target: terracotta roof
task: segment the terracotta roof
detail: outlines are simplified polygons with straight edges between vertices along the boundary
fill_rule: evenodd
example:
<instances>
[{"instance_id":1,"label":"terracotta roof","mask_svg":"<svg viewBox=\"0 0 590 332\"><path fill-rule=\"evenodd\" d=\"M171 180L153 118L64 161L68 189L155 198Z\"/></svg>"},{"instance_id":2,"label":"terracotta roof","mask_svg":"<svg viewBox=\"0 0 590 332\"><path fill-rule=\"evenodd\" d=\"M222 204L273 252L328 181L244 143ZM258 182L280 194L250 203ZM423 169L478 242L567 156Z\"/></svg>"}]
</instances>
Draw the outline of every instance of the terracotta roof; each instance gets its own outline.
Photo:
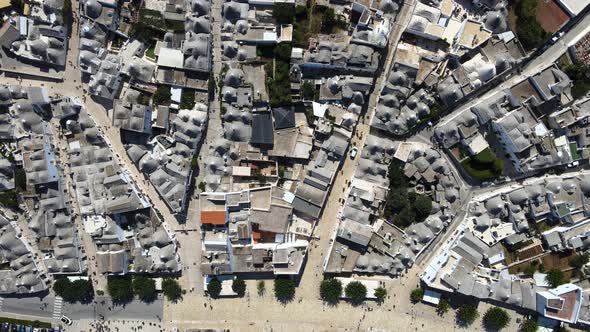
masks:
<instances>
[{"instance_id":1,"label":"terracotta roof","mask_svg":"<svg viewBox=\"0 0 590 332\"><path fill-rule=\"evenodd\" d=\"M225 215L225 211L202 211L201 214L201 224L220 225L224 225L226 220Z\"/></svg>"},{"instance_id":2,"label":"terracotta roof","mask_svg":"<svg viewBox=\"0 0 590 332\"><path fill-rule=\"evenodd\" d=\"M568 14L553 0L548 1L538 1L537 12L536 14L537 20L543 29L548 32L553 33L559 30L569 19Z\"/></svg>"}]
</instances>

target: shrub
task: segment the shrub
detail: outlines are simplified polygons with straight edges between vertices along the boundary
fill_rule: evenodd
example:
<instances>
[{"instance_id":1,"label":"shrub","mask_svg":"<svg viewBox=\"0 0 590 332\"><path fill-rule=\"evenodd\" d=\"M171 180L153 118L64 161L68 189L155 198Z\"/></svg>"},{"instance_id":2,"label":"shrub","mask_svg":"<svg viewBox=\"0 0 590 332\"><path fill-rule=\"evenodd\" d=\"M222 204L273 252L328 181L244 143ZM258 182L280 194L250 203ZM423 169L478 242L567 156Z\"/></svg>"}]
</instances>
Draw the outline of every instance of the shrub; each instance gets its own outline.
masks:
<instances>
[{"instance_id":1,"label":"shrub","mask_svg":"<svg viewBox=\"0 0 590 332\"><path fill-rule=\"evenodd\" d=\"M421 301L424 295L424 292L422 288L417 288L411 291L410 298L412 303L417 303Z\"/></svg>"},{"instance_id":2,"label":"shrub","mask_svg":"<svg viewBox=\"0 0 590 332\"><path fill-rule=\"evenodd\" d=\"M479 316L479 314L477 310L474 306L470 305L462 305L457 311L457 322L462 326L468 326L472 324Z\"/></svg>"},{"instance_id":3,"label":"shrub","mask_svg":"<svg viewBox=\"0 0 590 332\"><path fill-rule=\"evenodd\" d=\"M139 297L142 301L147 302L152 302L157 297L157 293L155 285L155 280L146 276L133 276L132 283L133 293Z\"/></svg>"},{"instance_id":4,"label":"shrub","mask_svg":"<svg viewBox=\"0 0 590 332\"><path fill-rule=\"evenodd\" d=\"M182 290L177 280L170 278L165 278L162 283L162 290L164 294L170 301L174 301L180 298L182 294Z\"/></svg>"},{"instance_id":5,"label":"shrub","mask_svg":"<svg viewBox=\"0 0 590 332\"><path fill-rule=\"evenodd\" d=\"M336 304L339 300L342 293L342 285L339 279L329 278L331 279L326 279L321 282L320 289L320 295L323 301L329 304Z\"/></svg>"},{"instance_id":6,"label":"shrub","mask_svg":"<svg viewBox=\"0 0 590 332\"><path fill-rule=\"evenodd\" d=\"M483 319L483 323L486 328L490 330L497 331L507 326L510 321L510 318L508 314L504 309L497 307L493 307L488 309L484 315Z\"/></svg>"},{"instance_id":7,"label":"shrub","mask_svg":"<svg viewBox=\"0 0 590 332\"><path fill-rule=\"evenodd\" d=\"M362 303L366 298L367 294L367 290L365 285L358 281L353 281L346 286L345 291L346 296L350 302L354 305L358 305Z\"/></svg>"},{"instance_id":8,"label":"shrub","mask_svg":"<svg viewBox=\"0 0 590 332\"><path fill-rule=\"evenodd\" d=\"M237 292L238 296L242 297L245 295L246 289L246 284L244 280L238 277L236 277L233 281L232 285L232 289L236 294Z\"/></svg>"},{"instance_id":9,"label":"shrub","mask_svg":"<svg viewBox=\"0 0 590 332\"><path fill-rule=\"evenodd\" d=\"M294 298L295 292L295 284L293 280L289 279L279 279L274 279L274 288L275 296L280 302L285 303L290 301Z\"/></svg>"},{"instance_id":10,"label":"shrub","mask_svg":"<svg viewBox=\"0 0 590 332\"><path fill-rule=\"evenodd\" d=\"M221 284L219 280L215 278L212 278L207 285L207 291L210 297L215 298L219 297L219 295L221 291Z\"/></svg>"}]
</instances>

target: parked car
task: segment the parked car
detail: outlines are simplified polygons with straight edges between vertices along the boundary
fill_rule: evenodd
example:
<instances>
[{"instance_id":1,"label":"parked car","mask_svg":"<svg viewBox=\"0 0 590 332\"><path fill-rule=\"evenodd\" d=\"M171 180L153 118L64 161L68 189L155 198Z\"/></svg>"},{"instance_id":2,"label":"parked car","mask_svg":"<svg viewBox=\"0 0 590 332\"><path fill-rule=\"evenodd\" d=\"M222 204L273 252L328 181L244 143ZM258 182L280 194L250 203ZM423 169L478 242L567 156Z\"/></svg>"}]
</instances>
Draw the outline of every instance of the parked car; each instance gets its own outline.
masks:
<instances>
[{"instance_id":1,"label":"parked car","mask_svg":"<svg viewBox=\"0 0 590 332\"><path fill-rule=\"evenodd\" d=\"M357 147L353 147L351 150L350 154L350 158L352 159L356 159L355 158L358 152L358 148Z\"/></svg>"},{"instance_id":2,"label":"parked car","mask_svg":"<svg viewBox=\"0 0 590 332\"><path fill-rule=\"evenodd\" d=\"M71 319L64 315L62 315L60 320L66 325L69 326L71 326L73 322L72 321Z\"/></svg>"}]
</instances>

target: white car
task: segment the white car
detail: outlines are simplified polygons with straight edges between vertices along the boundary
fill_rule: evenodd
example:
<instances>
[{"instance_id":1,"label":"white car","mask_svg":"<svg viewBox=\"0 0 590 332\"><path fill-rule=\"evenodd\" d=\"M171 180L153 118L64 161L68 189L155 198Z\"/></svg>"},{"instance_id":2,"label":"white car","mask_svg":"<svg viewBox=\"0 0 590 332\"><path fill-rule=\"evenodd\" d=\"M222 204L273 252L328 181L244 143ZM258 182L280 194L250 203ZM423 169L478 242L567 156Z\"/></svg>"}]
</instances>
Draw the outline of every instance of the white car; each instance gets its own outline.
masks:
<instances>
[{"instance_id":1,"label":"white car","mask_svg":"<svg viewBox=\"0 0 590 332\"><path fill-rule=\"evenodd\" d=\"M68 326L71 326L73 322L72 321L71 319L64 315L62 315L60 319L61 321L62 322Z\"/></svg>"},{"instance_id":2,"label":"white car","mask_svg":"<svg viewBox=\"0 0 590 332\"><path fill-rule=\"evenodd\" d=\"M357 147L353 147L350 152L350 157L351 159L355 159L356 155L357 155L358 151Z\"/></svg>"}]
</instances>

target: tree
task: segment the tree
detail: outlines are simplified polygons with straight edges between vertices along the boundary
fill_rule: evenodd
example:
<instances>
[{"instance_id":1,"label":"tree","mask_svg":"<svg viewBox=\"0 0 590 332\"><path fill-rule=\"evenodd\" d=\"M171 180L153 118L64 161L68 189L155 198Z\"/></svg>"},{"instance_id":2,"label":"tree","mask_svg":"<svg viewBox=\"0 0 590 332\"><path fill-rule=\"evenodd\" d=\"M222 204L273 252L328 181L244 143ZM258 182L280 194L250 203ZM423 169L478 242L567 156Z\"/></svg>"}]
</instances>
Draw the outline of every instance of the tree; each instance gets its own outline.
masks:
<instances>
[{"instance_id":1,"label":"tree","mask_svg":"<svg viewBox=\"0 0 590 332\"><path fill-rule=\"evenodd\" d=\"M383 303L387 295L387 293L386 289L382 287L377 287L374 292L374 296L376 297L377 301L379 304Z\"/></svg>"},{"instance_id":2,"label":"tree","mask_svg":"<svg viewBox=\"0 0 590 332\"><path fill-rule=\"evenodd\" d=\"M205 182L201 181L200 183L199 181L198 187L201 192L205 192L206 190L206 186Z\"/></svg>"},{"instance_id":3,"label":"tree","mask_svg":"<svg viewBox=\"0 0 590 332\"><path fill-rule=\"evenodd\" d=\"M417 303L421 301L424 295L424 292L422 288L417 288L411 291L410 298L412 303Z\"/></svg>"},{"instance_id":4,"label":"tree","mask_svg":"<svg viewBox=\"0 0 590 332\"><path fill-rule=\"evenodd\" d=\"M157 89L152 98L153 103L156 105L168 104L170 103L171 95L170 89L169 87L164 85L160 85Z\"/></svg>"},{"instance_id":5,"label":"tree","mask_svg":"<svg viewBox=\"0 0 590 332\"><path fill-rule=\"evenodd\" d=\"M304 82L301 86L301 92L304 100L310 101L316 100L316 91L317 91L313 83L309 81L304 81Z\"/></svg>"},{"instance_id":6,"label":"tree","mask_svg":"<svg viewBox=\"0 0 590 332\"><path fill-rule=\"evenodd\" d=\"M550 286L551 288L555 288L562 284L566 283L565 277L562 271L558 269L552 269L546 272L546 281Z\"/></svg>"},{"instance_id":7,"label":"tree","mask_svg":"<svg viewBox=\"0 0 590 332\"><path fill-rule=\"evenodd\" d=\"M322 24L321 29L323 33L328 33L328 34L333 32L335 27L336 27L340 24L339 20L336 16L334 9L330 7L328 7L324 9L322 16Z\"/></svg>"},{"instance_id":8,"label":"tree","mask_svg":"<svg viewBox=\"0 0 590 332\"><path fill-rule=\"evenodd\" d=\"M367 290L365 285L358 281L353 281L348 284L345 289L345 294L349 301L354 305L358 305L362 303L366 298L367 294Z\"/></svg>"},{"instance_id":9,"label":"tree","mask_svg":"<svg viewBox=\"0 0 590 332\"><path fill-rule=\"evenodd\" d=\"M536 319L530 318L531 319L527 319L522 322L519 329L520 332L533 332L537 331L538 327L538 324Z\"/></svg>"},{"instance_id":10,"label":"tree","mask_svg":"<svg viewBox=\"0 0 590 332\"><path fill-rule=\"evenodd\" d=\"M284 24L288 24L293 22L294 18L294 10L293 5L292 5L285 3L274 3L273 6L272 12L272 16L275 18L278 23Z\"/></svg>"},{"instance_id":11,"label":"tree","mask_svg":"<svg viewBox=\"0 0 590 332\"><path fill-rule=\"evenodd\" d=\"M71 0L64 0L64 4L62 8L63 23L64 25L67 29L68 35L71 34L72 29L73 17L72 5Z\"/></svg>"},{"instance_id":12,"label":"tree","mask_svg":"<svg viewBox=\"0 0 590 332\"><path fill-rule=\"evenodd\" d=\"M576 269L579 270L586 264L587 264L589 260L589 256L588 253L583 253L585 254L579 254L570 260L570 266L571 266Z\"/></svg>"},{"instance_id":13,"label":"tree","mask_svg":"<svg viewBox=\"0 0 590 332\"><path fill-rule=\"evenodd\" d=\"M410 200L417 218L420 222L427 218L429 216L432 210L432 200L428 196L415 193L410 193Z\"/></svg>"},{"instance_id":14,"label":"tree","mask_svg":"<svg viewBox=\"0 0 590 332\"><path fill-rule=\"evenodd\" d=\"M285 303L289 302L294 298L295 290L295 284L293 280L280 278L274 280L274 288L275 296L280 302Z\"/></svg>"},{"instance_id":15,"label":"tree","mask_svg":"<svg viewBox=\"0 0 590 332\"><path fill-rule=\"evenodd\" d=\"M416 216L414 211L411 207L407 206L407 207L403 208L397 215L394 220L395 224L402 228L405 228L409 226L413 223L416 222Z\"/></svg>"},{"instance_id":16,"label":"tree","mask_svg":"<svg viewBox=\"0 0 590 332\"><path fill-rule=\"evenodd\" d=\"M443 298L442 297L438 304L436 310L439 315L442 316L448 312L450 308L450 305L448 301Z\"/></svg>"},{"instance_id":17,"label":"tree","mask_svg":"<svg viewBox=\"0 0 590 332\"><path fill-rule=\"evenodd\" d=\"M329 279L325 279L321 282L320 289L320 295L323 301L327 303L332 305L336 304L339 300L342 293L342 283L337 279L331 278Z\"/></svg>"},{"instance_id":18,"label":"tree","mask_svg":"<svg viewBox=\"0 0 590 332\"><path fill-rule=\"evenodd\" d=\"M109 294L112 298L113 302L118 303L130 302L133 298L133 294L131 278L127 276L121 277L112 277L107 280L107 290Z\"/></svg>"},{"instance_id":19,"label":"tree","mask_svg":"<svg viewBox=\"0 0 590 332\"><path fill-rule=\"evenodd\" d=\"M257 284L257 292L259 296L263 296L265 292L265 284L264 280L259 280Z\"/></svg>"},{"instance_id":20,"label":"tree","mask_svg":"<svg viewBox=\"0 0 590 332\"><path fill-rule=\"evenodd\" d=\"M462 305L457 311L457 322L462 326L468 326L472 324L479 316L479 314L475 306L469 305Z\"/></svg>"},{"instance_id":21,"label":"tree","mask_svg":"<svg viewBox=\"0 0 590 332\"><path fill-rule=\"evenodd\" d=\"M64 301L71 303L79 302L83 303L87 303L91 302L94 297L94 290L90 279L86 280L82 279L76 280L72 282L67 278L58 278L55 282L53 286L54 291L58 296L62 297Z\"/></svg>"},{"instance_id":22,"label":"tree","mask_svg":"<svg viewBox=\"0 0 590 332\"><path fill-rule=\"evenodd\" d=\"M22 191L26 190L26 173L24 169L19 167L20 168L16 168L15 173L15 184L16 188L20 191Z\"/></svg>"},{"instance_id":23,"label":"tree","mask_svg":"<svg viewBox=\"0 0 590 332\"><path fill-rule=\"evenodd\" d=\"M182 294L182 290L177 280L170 278L165 278L162 283L162 291L169 301L175 301L180 298Z\"/></svg>"},{"instance_id":24,"label":"tree","mask_svg":"<svg viewBox=\"0 0 590 332\"><path fill-rule=\"evenodd\" d=\"M237 293L239 297L243 297L245 295L246 289L246 284L244 280L238 277L236 277L233 281L232 286L232 290L236 293Z\"/></svg>"},{"instance_id":25,"label":"tree","mask_svg":"<svg viewBox=\"0 0 590 332\"><path fill-rule=\"evenodd\" d=\"M6 191L0 193L0 204L8 208L18 208L19 204L18 203L16 192L14 189Z\"/></svg>"},{"instance_id":26,"label":"tree","mask_svg":"<svg viewBox=\"0 0 590 332\"><path fill-rule=\"evenodd\" d=\"M207 291L210 297L211 296L213 298L218 298L221 291L221 284L219 280L215 278L212 278L207 285Z\"/></svg>"},{"instance_id":27,"label":"tree","mask_svg":"<svg viewBox=\"0 0 590 332\"><path fill-rule=\"evenodd\" d=\"M147 302L152 302L157 297L157 293L155 285L155 280L146 276L138 276L133 276L132 283L133 293L139 297L142 301Z\"/></svg>"},{"instance_id":28,"label":"tree","mask_svg":"<svg viewBox=\"0 0 590 332\"><path fill-rule=\"evenodd\" d=\"M195 91L191 89L183 89L181 95L180 109L193 109L195 105Z\"/></svg>"},{"instance_id":29,"label":"tree","mask_svg":"<svg viewBox=\"0 0 590 332\"><path fill-rule=\"evenodd\" d=\"M344 22L337 16L332 7L323 7L324 12L322 14L322 25L321 29L323 33L332 33L335 29L343 26Z\"/></svg>"},{"instance_id":30,"label":"tree","mask_svg":"<svg viewBox=\"0 0 590 332\"><path fill-rule=\"evenodd\" d=\"M517 18L517 34L521 42L525 48L530 49L536 48L542 45L548 37L548 33L544 31L544 30L537 20L536 16L538 1L536 0L520 0L516 8Z\"/></svg>"},{"instance_id":31,"label":"tree","mask_svg":"<svg viewBox=\"0 0 590 332\"><path fill-rule=\"evenodd\" d=\"M510 317L507 312L503 309L498 307L492 307L486 311L483 317L483 323L485 327L489 330L496 331L500 330L504 328L508 325L510 321Z\"/></svg>"},{"instance_id":32,"label":"tree","mask_svg":"<svg viewBox=\"0 0 590 332\"><path fill-rule=\"evenodd\" d=\"M289 63L291 58L292 47L291 44L287 43L280 43L275 47L273 52L274 54L275 59L279 61Z\"/></svg>"}]
</instances>

